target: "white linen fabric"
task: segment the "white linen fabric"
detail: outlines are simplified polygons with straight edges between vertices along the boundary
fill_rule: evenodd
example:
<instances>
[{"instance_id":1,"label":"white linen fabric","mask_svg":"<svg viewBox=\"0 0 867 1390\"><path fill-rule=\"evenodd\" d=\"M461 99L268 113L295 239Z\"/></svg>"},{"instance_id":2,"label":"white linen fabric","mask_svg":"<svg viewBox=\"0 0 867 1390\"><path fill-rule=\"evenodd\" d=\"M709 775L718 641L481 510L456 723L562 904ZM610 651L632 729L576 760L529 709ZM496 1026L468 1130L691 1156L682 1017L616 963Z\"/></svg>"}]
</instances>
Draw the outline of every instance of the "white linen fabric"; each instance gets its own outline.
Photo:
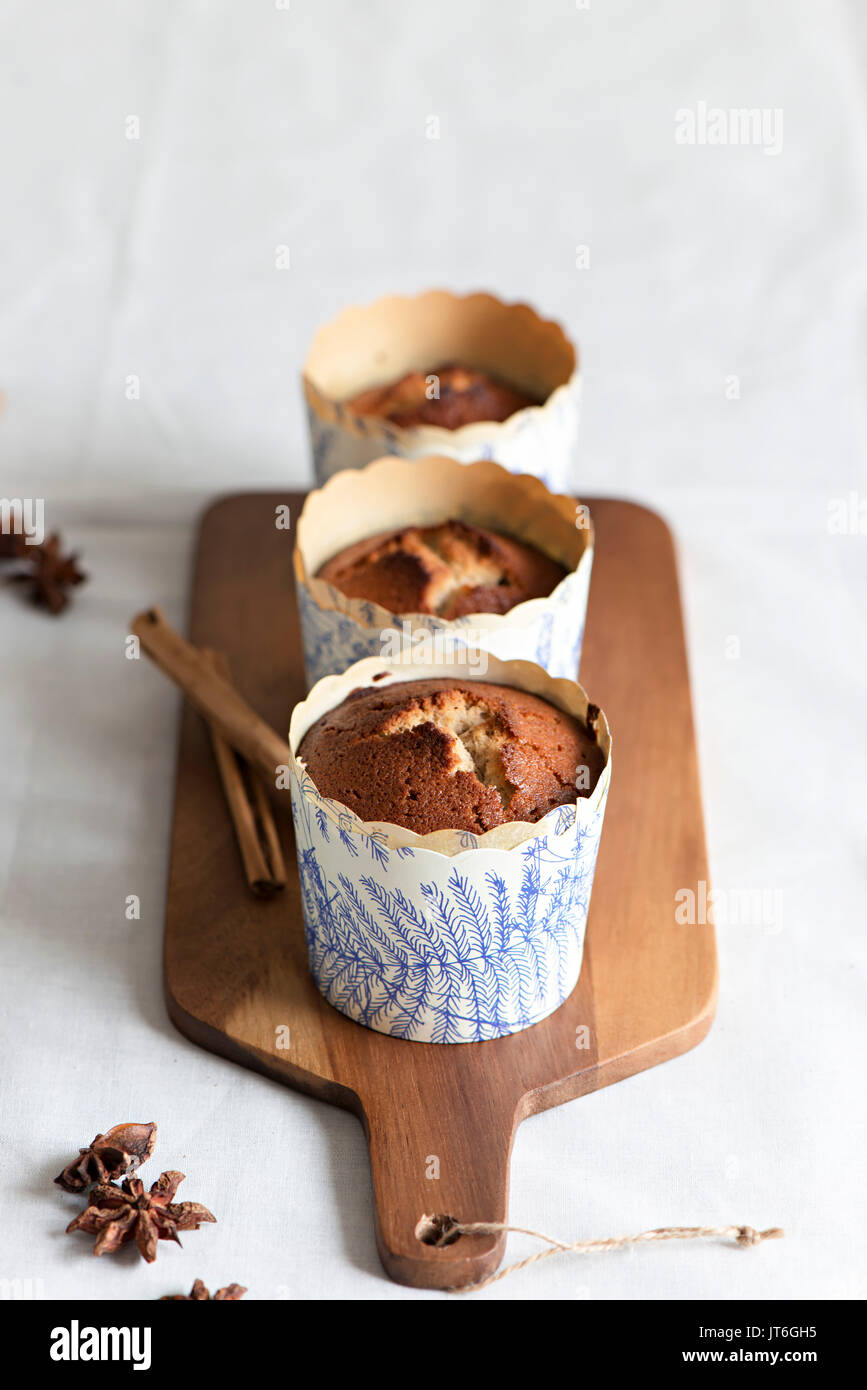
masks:
<instances>
[{"instance_id":1,"label":"white linen fabric","mask_svg":"<svg viewBox=\"0 0 867 1390\"><path fill-rule=\"evenodd\" d=\"M0 893L2 1022L0 1280L47 1297L135 1298L241 1281L255 1298L440 1299L389 1283L375 1255L366 1146L357 1120L196 1049L171 1028L161 999L160 958L179 697L150 666L123 658L129 615L149 602L184 624L196 514L219 491L305 486L311 475L298 375L313 328L348 302L435 285L491 289L561 318L579 342L586 371L577 491L631 496L663 511L678 537L713 881L727 895L760 889L768 905L760 925L720 927L721 995L710 1038L687 1056L522 1125L512 1159L511 1219L568 1240L624 1234L664 1224L782 1224L787 1240L744 1251L696 1243L552 1260L490 1288L480 1298L864 1297L864 1058L867 504L864 450L867 32L857 5L701 0L406 4L333 1L236 7L225 0L96 0L7 5L0 110L5 132L0 269L0 495L45 498L47 523L83 552L91 579L56 623L0 591ZM99 1130L122 1120L158 1120L159 1146L143 1177L173 1166L189 1174L179 1196L204 1202L219 1218L147 1267L130 1251L98 1260L63 1228L80 1204L51 1186L56 1171ZM141 920L125 919L129 894L141 897ZM512 1237L507 1259L535 1248Z\"/></svg>"}]
</instances>

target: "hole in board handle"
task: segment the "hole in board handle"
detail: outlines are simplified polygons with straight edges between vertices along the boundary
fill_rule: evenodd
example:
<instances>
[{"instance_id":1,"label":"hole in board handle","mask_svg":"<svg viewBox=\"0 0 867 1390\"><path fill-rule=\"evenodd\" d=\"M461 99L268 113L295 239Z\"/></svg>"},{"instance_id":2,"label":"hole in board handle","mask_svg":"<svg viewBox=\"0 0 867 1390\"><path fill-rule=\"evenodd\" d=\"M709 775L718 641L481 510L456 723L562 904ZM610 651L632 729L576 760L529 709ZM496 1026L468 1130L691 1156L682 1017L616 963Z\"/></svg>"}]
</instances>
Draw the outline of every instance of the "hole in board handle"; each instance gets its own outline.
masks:
<instances>
[{"instance_id":1,"label":"hole in board handle","mask_svg":"<svg viewBox=\"0 0 867 1390\"><path fill-rule=\"evenodd\" d=\"M425 1214L418 1222L415 1229L416 1238L422 1243L432 1246L441 1247L452 1244L460 1238L459 1224L455 1218L446 1214Z\"/></svg>"}]
</instances>

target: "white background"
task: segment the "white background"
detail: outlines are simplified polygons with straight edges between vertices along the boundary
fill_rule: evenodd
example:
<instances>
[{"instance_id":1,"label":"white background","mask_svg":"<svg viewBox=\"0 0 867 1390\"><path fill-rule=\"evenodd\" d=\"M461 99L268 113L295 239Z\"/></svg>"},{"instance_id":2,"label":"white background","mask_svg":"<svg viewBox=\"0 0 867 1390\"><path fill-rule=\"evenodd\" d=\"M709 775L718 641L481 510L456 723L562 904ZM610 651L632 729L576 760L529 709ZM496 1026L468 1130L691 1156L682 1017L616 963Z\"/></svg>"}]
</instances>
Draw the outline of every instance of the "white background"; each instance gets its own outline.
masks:
<instances>
[{"instance_id":1,"label":"white background","mask_svg":"<svg viewBox=\"0 0 867 1390\"><path fill-rule=\"evenodd\" d=\"M57 623L0 592L0 914L3 930L1 1278L40 1281L44 1295L124 1299L240 1280L254 1297L421 1298L386 1281L374 1252L366 1149L358 1121L197 1050L169 1026L161 997L160 958L178 697L151 668L122 659L129 615L151 601L184 623L196 512L219 491L303 484L311 478L297 375L314 328L344 305L395 290L489 288L560 318L582 346L586 400L576 489L643 499L667 514L679 541L713 879L723 891L751 888L781 895L779 921L720 931L721 999L711 1037L687 1057L529 1121L519 1130L512 1165L511 1219L568 1239L613 1235L671 1223L783 1224L788 1238L757 1250L671 1245L588 1259L563 1257L498 1284L481 1298L864 1296L864 1058L867 535L831 533L828 504L851 493L867 507L864 449L867 31L854 3L659 2L385 3L173 0L7 3L2 7L0 289L0 495L45 497L49 523L84 551L91 581ZM63 1227L80 1204L50 1184L75 1147L122 1118L160 1122L159 1163L188 1172L181 1195L207 1203L220 1219L146 1267L130 1252L97 1261ZM783 110L783 150L676 144L675 111L701 103ZM124 920L126 894L142 897L141 923ZM278 246L290 246L290 270L274 267ZM124 394L129 374L142 382L138 402ZM440 118L439 141L424 136L429 115ZM513 1237L510 1258L534 1248Z\"/></svg>"}]
</instances>

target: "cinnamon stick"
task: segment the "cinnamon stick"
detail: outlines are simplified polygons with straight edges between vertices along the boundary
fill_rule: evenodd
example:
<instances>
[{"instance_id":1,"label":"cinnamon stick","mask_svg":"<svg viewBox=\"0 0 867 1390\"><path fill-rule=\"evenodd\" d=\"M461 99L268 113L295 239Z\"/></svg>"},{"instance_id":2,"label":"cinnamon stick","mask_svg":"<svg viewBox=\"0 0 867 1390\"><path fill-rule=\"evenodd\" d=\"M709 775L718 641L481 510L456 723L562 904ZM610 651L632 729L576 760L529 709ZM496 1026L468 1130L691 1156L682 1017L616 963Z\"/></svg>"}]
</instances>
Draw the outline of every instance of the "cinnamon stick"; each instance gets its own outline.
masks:
<instances>
[{"instance_id":1,"label":"cinnamon stick","mask_svg":"<svg viewBox=\"0 0 867 1390\"><path fill-rule=\"evenodd\" d=\"M256 775L250 777L253 806L272 881L276 890L280 890L286 886L286 870L278 831L272 807L262 782Z\"/></svg>"},{"instance_id":2,"label":"cinnamon stick","mask_svg":"<svg viewBox=\"0 0 867 1390\"><path fill-rule=\"evenodd\" d=\"M272 810L261 782L254 776L245 777L241 762L222 734L211 724L210 730L216 760L234 826L247 880L253 892L259 897L269 897L285 887L286 875L282 852ZM217 674L228 682L232 680L226 655L202 648L201 655Z\"/></svg>"},{"instance_id":3,"label":"cinnamon stick","mask_svg":"<svg viewBox=\"0 0 867 1390\"><path fill-rule=\"evenodd\" d=\"M184 639L166 620L157 607L135 615L130 631L139 638L142 649L184 692L192 703L238 753L273 786L277 769L292 762L289 745L247 704L230 682L217 673L198 649Z\"/></svg>"}]
</instances>

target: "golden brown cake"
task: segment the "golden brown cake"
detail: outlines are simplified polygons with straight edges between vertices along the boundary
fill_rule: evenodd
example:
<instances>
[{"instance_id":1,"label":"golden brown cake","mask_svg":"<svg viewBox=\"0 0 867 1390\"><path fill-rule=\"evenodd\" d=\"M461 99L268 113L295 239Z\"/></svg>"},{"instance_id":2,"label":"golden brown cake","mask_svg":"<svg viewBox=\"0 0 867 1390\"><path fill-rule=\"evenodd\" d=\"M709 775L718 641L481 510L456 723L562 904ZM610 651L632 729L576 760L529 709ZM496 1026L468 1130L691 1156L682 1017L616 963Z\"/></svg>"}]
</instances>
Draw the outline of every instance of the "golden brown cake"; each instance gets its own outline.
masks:
<instances>
[{"instance_id":1,"label":"golden brown cake","mask_svg":"<svg viewBox=\"0 0 867 1390\"><path fill-rule=\"evenodd\" d=\"M319 792L349 807L365 821L386 821L422 834L446 828L480 833L509 821L535 822L554 808L591 794L606 761L592 730L546 701L518 689L489 683L440 678L358 689L312 725L297 750Z\"/></svg>"},{"instance_id":2,"label":"golden brown cake","mask_svg":"<svg viewBox=\"0 0 867 1390\"><path fill-rule=\"evenodd\" d=\"M364 391L345 403L354 413L380 417L400 427L431 425L453 430L474 422L502 422L521 409L542 403L521 390L480 370L461 365L447 364L427 372L411 372L391 384ZM438 379L438 396L431 397L430 376Z\"/></svg>"},{"instance_id":3,"label":"golden brown cake","mask_svg":"<svg viewBox=\"0 0 867 1390\"><path fill-rule=\"evenodd\" d=\"M316 576L335 586L348 597L369 600L396 614L423 613L451 619L475 614L503 614L524 600L547 596L566 575L566 568L526 543L453 519L435 526L406 528L369 537L341 551L322 566Z\"/></svg>"}]
</instances>

